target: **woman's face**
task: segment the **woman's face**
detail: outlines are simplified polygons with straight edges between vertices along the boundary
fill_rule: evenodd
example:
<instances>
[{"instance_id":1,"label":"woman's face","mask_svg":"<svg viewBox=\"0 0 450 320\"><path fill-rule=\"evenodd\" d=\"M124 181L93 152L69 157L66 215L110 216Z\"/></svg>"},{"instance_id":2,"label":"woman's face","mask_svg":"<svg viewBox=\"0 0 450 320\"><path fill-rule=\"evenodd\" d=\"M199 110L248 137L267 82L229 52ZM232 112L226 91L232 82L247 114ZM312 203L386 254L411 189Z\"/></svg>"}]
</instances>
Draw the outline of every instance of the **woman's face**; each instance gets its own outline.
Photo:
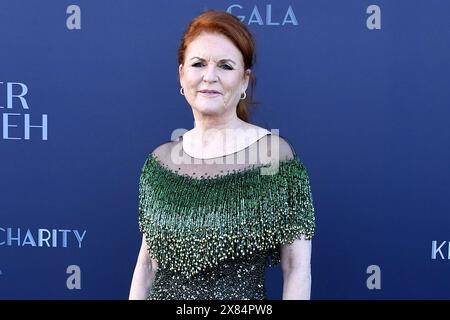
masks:
<instances>
[{"instance_id":1,"label":"woman's face","mask_svg":"<svg viewBox=\"0 0 450 320\"><path fill-rule=\"evenodd\" d=\"M250 70L244 71L243 57L239 50L226 36L216 33L207 33L203 32L192 41L185 50L184 64L179 66L180 83L184 89L185 97L194 110L205 115L219 115L230 112L234 112L242 94L247 89L249 78Z\"/></svg>"}]
</instances>

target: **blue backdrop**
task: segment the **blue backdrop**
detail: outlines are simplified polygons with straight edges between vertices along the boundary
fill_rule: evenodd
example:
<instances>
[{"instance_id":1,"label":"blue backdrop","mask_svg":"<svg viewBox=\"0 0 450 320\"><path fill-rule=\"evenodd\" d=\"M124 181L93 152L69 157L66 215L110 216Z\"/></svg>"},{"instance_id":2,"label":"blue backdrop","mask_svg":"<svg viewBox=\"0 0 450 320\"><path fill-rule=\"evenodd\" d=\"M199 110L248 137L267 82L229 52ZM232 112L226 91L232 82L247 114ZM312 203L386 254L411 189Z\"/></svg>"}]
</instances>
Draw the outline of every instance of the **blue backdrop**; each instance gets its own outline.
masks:
<instances>
[{"instance_id":1,"label":"blue backdrop","mask_svg":"<svg viewBox=\"0 0 450 320\"><path fill-rule=\"evenodd\" d=\"M379 0L231 1L12 1L0 0L0 299L126 299L141 239L138 230L138 179L145 157L158 145L169 140L171 132L178 128L192 129L193 117L189 105L179 93L176 53L182 33L190 20L205 9L229 10L243 20L255 34L258 54L254 72L257 78L256 100L260 102L252 122L268 129L279 129L281 135L290 141L309 171L318 228L313 243L312 272L312 299L450 299L450 196L450 125L450 37L449 2L444 0L392 1ZM268 271L267 285L269 298L281 298L281 273L279 267Z\"/></svg>"}]
</instances>

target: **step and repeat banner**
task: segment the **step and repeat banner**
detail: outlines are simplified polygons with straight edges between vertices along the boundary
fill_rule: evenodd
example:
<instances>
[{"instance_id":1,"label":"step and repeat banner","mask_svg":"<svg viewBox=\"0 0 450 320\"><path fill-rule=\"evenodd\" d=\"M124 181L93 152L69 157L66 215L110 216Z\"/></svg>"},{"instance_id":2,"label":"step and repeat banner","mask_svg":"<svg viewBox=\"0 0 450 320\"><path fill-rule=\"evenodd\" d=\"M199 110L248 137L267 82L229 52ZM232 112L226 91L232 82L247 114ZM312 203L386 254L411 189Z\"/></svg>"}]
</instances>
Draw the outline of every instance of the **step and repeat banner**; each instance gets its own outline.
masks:
<instances>
[{"instance_id":1,"label":"step and repeat banner","mask_svg":"<svg viewBox=\"0 0 450 320\"><path fill-rule=\"evenodd\" d=\"M170 140L173 130L193 128L192 110L179 92L177 52L182 34L190 20L207 9L228 11L240 18L255 35L257 47L255 107L252 122L269 130L275 129L290 142L308 169L315 208L317 226L312 255L312 299L450 299L450 19L450 2L442 0L394 1L331 0L233 1L124 1L0 0L0 299L127 299L141 238L138 228L138 181L141 168L148 154L157 146ZM267 269L267 291L270 299L281 299L282 275L279 267Z\"/></svg>"}]
</instances>

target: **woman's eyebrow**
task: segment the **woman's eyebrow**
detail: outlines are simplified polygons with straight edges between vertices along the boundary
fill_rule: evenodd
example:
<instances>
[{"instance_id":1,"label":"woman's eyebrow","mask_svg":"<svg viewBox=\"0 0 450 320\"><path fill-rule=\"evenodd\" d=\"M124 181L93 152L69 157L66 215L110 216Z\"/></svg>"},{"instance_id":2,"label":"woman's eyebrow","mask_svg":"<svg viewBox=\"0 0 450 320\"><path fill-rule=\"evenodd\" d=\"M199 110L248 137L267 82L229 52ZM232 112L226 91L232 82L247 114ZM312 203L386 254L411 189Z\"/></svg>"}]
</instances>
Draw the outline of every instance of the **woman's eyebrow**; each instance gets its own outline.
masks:
<instances>
[{"instance_id":1,"label":"woman's eyebrow","mask_svg":"<svg viewBox=\"0 0 450 320\"><path fill-rule=\"evenodd\" d=\"M229 62L235 65L237 64L231 59L223 59L218 61L223 63L225 62ZM189 60L197 59L201 61L205 61L205 59L198 57L193 57Z\"/></svg>"},{"instance_id":2,"label":"woman's eyebrow","mask_svg":"<svg viewBox=\"0 0 450 320\"><path fill-rule=\"evenodd\" d=\"M230 62L235 65L237 64L232 60L230 59L223 59L218 62Z\"/></svg>"}]
</instances>

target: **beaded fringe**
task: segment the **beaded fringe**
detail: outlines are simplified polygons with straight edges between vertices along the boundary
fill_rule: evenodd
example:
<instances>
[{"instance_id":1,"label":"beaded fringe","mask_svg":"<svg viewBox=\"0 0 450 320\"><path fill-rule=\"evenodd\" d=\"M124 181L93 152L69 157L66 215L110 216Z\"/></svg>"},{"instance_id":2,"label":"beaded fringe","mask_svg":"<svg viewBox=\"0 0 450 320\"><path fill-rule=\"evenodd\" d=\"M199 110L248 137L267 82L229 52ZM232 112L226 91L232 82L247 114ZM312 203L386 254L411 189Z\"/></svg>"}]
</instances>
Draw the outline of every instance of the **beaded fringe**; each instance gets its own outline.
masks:
<instances>
[{"instance_id":1,"label":"beaded fringe","mask_svg":"<svg viewBox=\"0 0 450 320\"><path fill-rule=\"evenodd\" d=\"M232 171L224 175L198 179L176 173L158 161L154 155L150 154L145 163L141 173L139 185L139 229L145 234L150 256L158 261L159 268L173 270L176 275L189 278L204 270L217 266L221 261L259 252L266 252L271 259L266 262L269 267L280 263L279 245L291 243L302 235L306 239L312 239L315 227L314 211L308 175L306 169L297 157L279 162L278 173L271 175L261 175L260 170L264 165L240 171Z\"/></svg>"}]
</instances>

